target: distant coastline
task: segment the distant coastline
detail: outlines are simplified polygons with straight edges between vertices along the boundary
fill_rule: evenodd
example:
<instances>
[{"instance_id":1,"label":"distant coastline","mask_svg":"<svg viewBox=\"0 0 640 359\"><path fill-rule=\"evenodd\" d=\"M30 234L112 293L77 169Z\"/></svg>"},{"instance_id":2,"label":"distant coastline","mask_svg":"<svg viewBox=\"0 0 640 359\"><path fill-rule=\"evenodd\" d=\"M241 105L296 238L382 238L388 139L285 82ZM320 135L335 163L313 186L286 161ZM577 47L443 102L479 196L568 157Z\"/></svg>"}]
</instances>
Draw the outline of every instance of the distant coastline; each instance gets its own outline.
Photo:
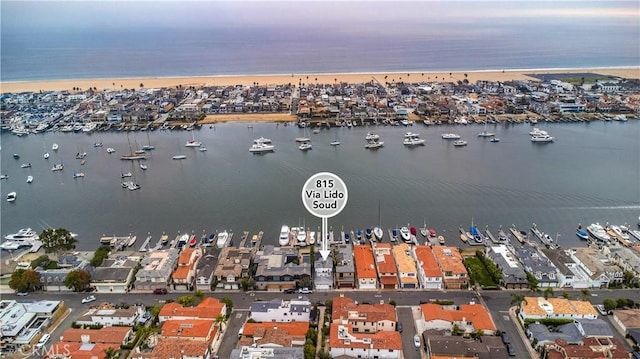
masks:
<instances>
[{"instance_id":1,"label":"distant coastline","mask_svg":"<svg viewBox=\"0 0 640 359\"><path fill-rule=\"evenodd\" d=\"M261 85L304 84L328 84L337 82L356 83L361 83L373 81L386 82L454 82L466 79L472 83L479 80L494 81L531 80L538 81L532 74L585 73L591 72L607 76L640 79L640 66L635 67L615 67L528 69L485 70L425 72L379 72L357 73L324 73L241 75L221 75L177 77L148 77L114 78L80 79L0 82L0 93L7 93L72 90L77 87L83 90L94 87L99 90L134 88L157 88L168 87L252 85L256 83Z\"/></svg>"}]
</instances>

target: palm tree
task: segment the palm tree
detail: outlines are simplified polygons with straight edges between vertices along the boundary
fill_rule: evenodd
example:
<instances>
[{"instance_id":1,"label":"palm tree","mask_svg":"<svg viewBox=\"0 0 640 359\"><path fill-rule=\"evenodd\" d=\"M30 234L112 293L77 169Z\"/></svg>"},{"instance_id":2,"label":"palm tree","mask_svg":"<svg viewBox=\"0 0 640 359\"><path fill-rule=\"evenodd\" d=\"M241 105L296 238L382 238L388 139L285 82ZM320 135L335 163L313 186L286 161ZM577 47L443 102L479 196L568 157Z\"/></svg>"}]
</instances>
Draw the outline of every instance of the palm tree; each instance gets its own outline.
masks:
<instances>
[{"instance_id":1,"label":"palm tree","mask_svg":"<svg viewBox=\"0 0 640 359\"><path fill-rule=\"evenodd\" d=\"M524 295L517 293L512 293L511 295L512 299L511 301L511 305L517 305L519 309L523 303L526 304L527 304L527 302Z\"/></svg>"},{"instance_id":2,"label":"palm tree","mask_svg":"<svg viewBox=\"0 0 640 359\"><path fill-rule=\"evenodd\" d=\"M111 347L109 347L104 350L105 355L104 359L114 359L119 358L120 355L119 355L118 351Z\"/></svg>"},{"instance_id":3,"label":"palm tree","mask_svg":"<svg viewBox=\"0 0 640 359\"><path fill-rule=\"evenodd\" d=\"M221 332L224 332L224 328L223 325L226 324L227 320L226 316L222 314L219 314L215 319L215 324L219 326Z\"/></svg>"},{"instance_id":4,"label":"palm tree","mask_svg":"<svg viewBox=\"0 0 640 359\"><path fill-rule=\"evenodd\" d=\"M583 300L587 300L590 296L591 294L589 290L587 289L582 289L581 291L581 295L583 299Z\"/></svg>"}]
</instances>

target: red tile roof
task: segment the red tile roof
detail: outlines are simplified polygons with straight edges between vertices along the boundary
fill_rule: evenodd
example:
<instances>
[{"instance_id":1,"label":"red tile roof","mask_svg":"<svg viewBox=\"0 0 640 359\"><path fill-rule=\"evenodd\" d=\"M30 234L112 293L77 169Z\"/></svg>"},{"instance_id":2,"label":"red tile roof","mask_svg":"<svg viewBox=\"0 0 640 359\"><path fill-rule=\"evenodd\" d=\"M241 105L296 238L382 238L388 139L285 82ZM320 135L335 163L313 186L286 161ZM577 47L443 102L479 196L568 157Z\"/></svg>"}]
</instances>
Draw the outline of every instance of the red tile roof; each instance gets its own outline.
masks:
<instances>
[{"instance_id":1,"label":"red tile roof","mask_svg":"<svg viewBox=\"0 0 640 359\"><path fill-rule=\"evenodd\" d=\"M351 340L349 344L345 344L345 340L340 338L338 334L340 324L334 322L331 326L329 342L331 348L355 348L368 349L393 350L402 350L402 342L400 333L395 331L381 331L374 333L352 333L352 325L341 325L344 327L348 328L349 334L357 339L361 339L370 338L371 344Z\"/></svg>"},{"instance_id":2,"label":"red tile roof","mask_svg":"<svg viewBox=\"0 0 640 359\"><path fill-rule=\"evenodd\" d=\"M152 353L147 357L152 359L161 358L182 358L183 356L190 357L207 357L207 353L210 351L209 342L197 341L183 339L169 338L161 338L153 349Z\"/></svg>"},{"instance_id":3,"label":"red tile roof","mask_svg":"<svg viewBox=\"0 0 640 359\"><path fill-rule=\"evenodd\" d=\"M215 319L219 314L225 314L225 304L220 302L218 299L210 297L206 297L195 307L184 307L180 304L176 302L168 303L163 306L159 313L159 317L183 317L196 319L197 318L211 318Z\"/></svg>"},{"instance_id":4,"label":"red tile roof","mask_svg":"<svg viewBox=\"0 0 640 359\"><path fill-rule=\"evenodd\" d=\"M63 332L62 337L62 341L67 342L82 342L82 335L89 335L89 342L91 343L122 344L132 330L132 327L126 327L113 326L109 327L105 327L98 329L90 329L70 328Z\"/></svg>"},{"instance_id":5,"label":"red tile roof","mask_svg":"<svg viewBox=\"0 0 640 359\"><path fill-rule=\"evenodd\" d=\"M397 322L397 318L395 309L392 305L384 303L382 304L356 304L351 298L338 296L340 297L334 297L332 303L332 320L334 321L345 320L349 318L349 312L356 312L363 316L358 321L375 322L386 320L393 322Z\"/></svg>"},{"instance_id":6,"label":"red tile roof","mask_svg":"<svg viewBox=\"0 0 640 359\"><path fill-rule=\"evenodd\" d=\"M309 328L309 322L282 322L278 323L266 322L260 322L258 323L245 323L242 334L245 336L249 336L253 337L256 333L256 331L261 331L261 329L264 334L264 330L272 330L277 328L277 330L287 332L291 336L305 336Z\"/></svg>"},{"instance_id":7,"label":"red tile roof","mask_svg":"<svg viewBox=\"0 0 640 359\"><path fill-rule=\"evenodd\" d=\"M397 274L397 269L395 260L392 254L392 249L390 243L375 243L375 250L373 251L375 262L377 266L379 273L390 274Z\"/></svg>"},{"instance_id":8,"label":"red tile roof","mask_svg":"<svg viewBox=\"0 0 640 359\"><path fill-rule=\"evenodd\" d=\"M438 266L437 262L433 253L431 246L424 245L420 245L415 247L416 256L418 260L418 264L423 270L427 278L428 277L442 277L442 272Z\"/></svg>"},{"instance_id":9,"label":"red tile roof","mask_svg":"<svg viewBox=\"0 0 640 359\"><path fill-rule=\"evenodd\" d=\"M190 319L188 320L168 320L163 323L161 329L161 336L167 337L201 338L205 340L209 338L210 334L214 333L215 321L211 319Z\"/></svg>"},{"instance_id":10,"label":"red tile roof","mask_svg":"<svg viewBox=\"0 0 640 359\"><path fill-rule=\"evenodd\" d=\"M355 245L353 248L356 270L356 274L357 278L377 278L377 273L375 268L373 254L370 246L362 245Z\"/></svg>"},{"instance_id":11,"label":"red tile roof","mask_svg":"<svg viewBox=\"0 0 640 359\"><path fill-rule=\"evenodd\" d=\"M486 308L479 304L464 304L459 306L460 310L454 310L444 309L442 305L429 303L420 305L423 317L425 321L442 320L449 322L460 321L464 318L466 321L471 322L476 330L491 331L495 331L496 328Z\"/></svg>"},{"instance_id":12,"label":"red tile roof","mask_svg":"<svg viewBox=\"0 0 640 359\"><path fill-rule=\"evenodd\" d=\"M87 359L104 358L106 349L111 348L114 350L120 350L120 345L108 344L85 344L74 342L56 342L47 352L48 357L63 357L66 359Z\"/></svg>"}]
</instances>

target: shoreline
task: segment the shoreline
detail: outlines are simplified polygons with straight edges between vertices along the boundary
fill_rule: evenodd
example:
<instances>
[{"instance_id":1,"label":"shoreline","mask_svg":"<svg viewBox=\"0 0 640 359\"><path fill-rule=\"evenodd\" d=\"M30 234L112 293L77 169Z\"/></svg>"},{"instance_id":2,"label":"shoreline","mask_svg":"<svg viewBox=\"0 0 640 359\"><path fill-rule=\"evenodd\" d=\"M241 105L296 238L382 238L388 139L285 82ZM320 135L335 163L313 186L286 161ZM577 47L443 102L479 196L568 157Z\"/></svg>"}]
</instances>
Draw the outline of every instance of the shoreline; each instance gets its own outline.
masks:
<instances>
[{"instance_id":1,"label":"shoreline","mask_svg":"<svg viewBox=\"0 0 640 359\"><path fill-rule=\"evenodd\" d=\"M640 79L640 66L637 67L607 67L573 68L484 70L459 71L399 72L326 73L231 75L218 75L159 77L104 78L84 79L51 80L0 82L0 94L9 93L71 90L77 87L84 90L94 87L98 90L110 90L171 87L178 86L217 86L252 85L256 83L260 85L313 84L332 84L337 82L356 83L363 83L372 81L385 82L454 82L466 79L472 83L479 80L494 81L529 80L540 81L530 74L564 74L594 73L606 76Z\"/></svg>"}]
</instances>

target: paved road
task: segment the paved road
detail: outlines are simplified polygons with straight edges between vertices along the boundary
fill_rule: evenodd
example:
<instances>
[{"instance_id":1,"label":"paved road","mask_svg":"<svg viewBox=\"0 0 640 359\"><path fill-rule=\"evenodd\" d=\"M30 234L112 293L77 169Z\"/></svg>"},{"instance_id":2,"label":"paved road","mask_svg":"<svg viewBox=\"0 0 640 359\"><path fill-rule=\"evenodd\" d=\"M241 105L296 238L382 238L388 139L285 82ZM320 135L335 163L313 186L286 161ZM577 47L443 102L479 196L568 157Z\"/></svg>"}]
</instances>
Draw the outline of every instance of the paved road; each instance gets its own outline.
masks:
<instances>
[{"instance_id":1,"label":"paved road","mask_svg":"<svg viewBox=\"0 0 640 359\"><path fill-rule=\"evenodd\" d=\"M411 307L406 306L402 306L397 308L398 321L403 324L403 331L401 335L402 339L402 343L404 359L421 359L421 352L420 348L416 348L413 341L413 338L416 333L416 329Z\"/></svg>"},{"instance_id":2,"label":"paved road","mask_svg":"<svg viewBox=\"0 0 640 359\"><path fill-rule=\"evenodd\" d=\"M398 316L404 325L403 342L407 358L420 357L413 355L421 351L414 351L413 340L415 329L409 309L401 307L418 305L421 301L438 300L452 300L457 304L467 303L472 300L481 301L477 293L471 290L439 291L355 291L316 292L307 296L313 302L326 300L342 294L359 302L368 301L373 302L394 300L398 307ZM532 295L525 291L501 290L503 291L480 291L481 298L489 310L498 329L512 333L511 342L519 357L527 358L525 344L516 334L515 323L508 318L507 310L511 306L512 294ZM81 300L87 294L69 293L48 293L32 293L27 297L18 297L13 294L2 294L3 299L29 300L33 301L46 299L53 300L63 300L72 311L68 318L52 334L52 343L81 316L89 304L82 304ZM126 303L130 304L141 303L147 306L152 306L164 303L168 299L176 299L187 293L172 293L165 295L158 295L138 293L119 294L97 293L97 302ZM233 301L235 309L248 309L251 302L258 300L268 300L276 298L288 299L297 297L297 294L289 294L265 292L235 292L221 293L215 292L206 295L220 299L227 297ZM221 358L227 357L231 350L237 344L237 333L247 314L241 312L243 316L237 317L235 312L229 320L221 348ZM640 298L640 289L626 290L606 290L591 290L587 298L594 304L601 304L605 298ZM565 290L573 298L581 298L583 293L579 290ZM561 295L562 291L557 289L555 295Z\"/></svg>"}]
</instances>

